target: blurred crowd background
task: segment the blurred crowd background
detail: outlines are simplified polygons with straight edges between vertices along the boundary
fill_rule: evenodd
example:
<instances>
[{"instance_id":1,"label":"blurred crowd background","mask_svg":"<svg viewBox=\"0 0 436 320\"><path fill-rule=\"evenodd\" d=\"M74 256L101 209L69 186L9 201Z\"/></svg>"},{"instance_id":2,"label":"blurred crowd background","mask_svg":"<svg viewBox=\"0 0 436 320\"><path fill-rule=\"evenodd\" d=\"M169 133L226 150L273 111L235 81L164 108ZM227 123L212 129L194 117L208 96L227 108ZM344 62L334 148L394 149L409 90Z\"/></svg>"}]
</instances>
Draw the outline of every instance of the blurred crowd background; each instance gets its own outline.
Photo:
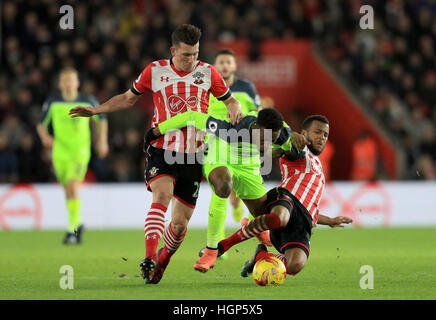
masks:
<instances>
[{"instance_id":1,"label":"blurred crowd background","mask_svg":"<svg viewBox=\"0 0 436 320\"><path fill-rule=\"evenodd\" d=\"M401 143L406 152L407 168L404 179L436 179L436 0L343 1L339 0L240 0L226 1L204 0L129 1L113 0L64 1L75 8L74 31L59 29L59 2L54 0L1 1L0 135L0 182L54 182L55 178L51 166L50 151L42 148L35 129L40 117L42 104L49 93L56 89L58 72L62 67L73 66L80 71L81 91L86 94L93 94L101 103L128 89L143 68L154 59L169 58L170 35L175 26L184 23L191 23L203 29L199 59L213 63L213 42L247 39L258 43L267 38L289 39L310 38L317 44L324 56L350 87L356 87L361 99L371 107L372 112ZM87 181L117 182L143 181L142 135L150 123L153 109L149 95L145 94L131 111L108 115L110 154L103 161L92 155ZM360 30L359 25L359 7L364 4L372 5L375 13L375 30Z\"/></svg>"}]
</instances>

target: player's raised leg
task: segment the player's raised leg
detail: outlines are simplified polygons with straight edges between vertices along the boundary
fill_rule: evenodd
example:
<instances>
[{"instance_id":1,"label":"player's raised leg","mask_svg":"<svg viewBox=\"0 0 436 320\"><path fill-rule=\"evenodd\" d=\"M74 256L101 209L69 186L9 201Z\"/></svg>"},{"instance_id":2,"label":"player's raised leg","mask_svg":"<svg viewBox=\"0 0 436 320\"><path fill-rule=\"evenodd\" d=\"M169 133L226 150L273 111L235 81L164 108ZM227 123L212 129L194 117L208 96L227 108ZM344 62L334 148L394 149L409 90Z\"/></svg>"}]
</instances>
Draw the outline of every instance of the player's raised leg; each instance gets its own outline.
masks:
<instances>
[{"instance_id":1,"label":"player's raised leg","mask_svg":"<svg viewBox=\"0 0 436 320\"><path fill-rule=\"evenodd\" d=\"M289 211L284 206L276 206L268 213L259 215L259 212L266 209L265 205L266 201L266 194L263 201L256 198L256 200L244 201L249 209L256 217L246 225L241 228L229 237L219 242L218 248L220 256L222 254L235 245L258 235L267 230L273 230L283 228L288 223L290 215Z\"/></svg>"},{"instance_id":2,"label":"player's raised leg","mask_svg":"<svg viewBox=\"0 0 436 320\"><path fill-rule=\"evenodd\" d=\"M266 200L266 195L267 194L263 195L259 198L255 199L245 199L244 202L247 207L250 210L257 210L255 215L261 214L265 212L264 209L264 204ZM270 239L269 230L266 230L255 236L259 242L268 246L272 246ZM245 218L241 220L241 226L246 226L249 222L254 220L254 215L249 210L248 218Z\"/></svg>"}]
</instances>

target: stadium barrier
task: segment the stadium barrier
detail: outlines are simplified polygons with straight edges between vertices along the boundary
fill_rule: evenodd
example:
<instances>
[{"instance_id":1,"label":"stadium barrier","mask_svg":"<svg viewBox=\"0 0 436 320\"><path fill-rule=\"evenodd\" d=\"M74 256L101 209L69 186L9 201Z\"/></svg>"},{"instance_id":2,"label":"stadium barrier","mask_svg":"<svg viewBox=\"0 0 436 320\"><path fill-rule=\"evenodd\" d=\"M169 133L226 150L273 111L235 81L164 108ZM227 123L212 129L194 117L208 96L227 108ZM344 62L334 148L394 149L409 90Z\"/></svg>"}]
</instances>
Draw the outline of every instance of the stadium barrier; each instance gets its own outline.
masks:
<instances>
[{"instance_id":1,"label":"stadium barrier","mask_svg":"<svg viewBox=\"0 0 436 320\"><path fill-rule=\"evenodd\" d=\"M427 226L436 226L436 182L393 182L371 183L333 182L326 186L321 204L321 213L328 216L346 215L354 218L354 227ZM49 230L64 229L67 224L67 215L63 190L60 185L52 184L37 184L33 185L0 185L0 230L30 230L34 229ZM151 193L147 191L143 183L129 183L127 184L86 184L81 189L82 207L84 223L89 229L139 229L144 226L145 214L151 202ZM189 224L190 228L206 228L208 219L208 209L211 196L211 188L203 182L199 195L197 206ZM229 205L226 223L227 227L238 227L231 214L231 205ZM277 186L272 182L267 184L268 189ZM167 225L171 214L166 213ZM246 216L248 211L244 208Z\"/></svg>"}]
</instances>

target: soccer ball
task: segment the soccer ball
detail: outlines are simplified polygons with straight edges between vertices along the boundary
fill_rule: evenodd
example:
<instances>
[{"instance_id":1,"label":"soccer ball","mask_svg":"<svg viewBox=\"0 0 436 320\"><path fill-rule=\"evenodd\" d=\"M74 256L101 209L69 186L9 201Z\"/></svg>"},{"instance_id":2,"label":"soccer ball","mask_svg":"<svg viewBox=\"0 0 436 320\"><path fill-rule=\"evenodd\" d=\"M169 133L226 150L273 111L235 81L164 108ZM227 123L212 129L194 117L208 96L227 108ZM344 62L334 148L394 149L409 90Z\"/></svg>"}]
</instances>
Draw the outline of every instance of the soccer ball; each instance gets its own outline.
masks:
<instances>
[{"instance_id":1,"label":"soccer ball","mask_svg":"<svg viewBox=\"0 0 436 320\"><path fill-rule=\"evenodd\" d=\"M257 285L264 286L277 286L283 284L286 278L286 268L282 261L275 257L266 257L256 262L253 271L253 278Z\"/></svg>"}]
</instances>

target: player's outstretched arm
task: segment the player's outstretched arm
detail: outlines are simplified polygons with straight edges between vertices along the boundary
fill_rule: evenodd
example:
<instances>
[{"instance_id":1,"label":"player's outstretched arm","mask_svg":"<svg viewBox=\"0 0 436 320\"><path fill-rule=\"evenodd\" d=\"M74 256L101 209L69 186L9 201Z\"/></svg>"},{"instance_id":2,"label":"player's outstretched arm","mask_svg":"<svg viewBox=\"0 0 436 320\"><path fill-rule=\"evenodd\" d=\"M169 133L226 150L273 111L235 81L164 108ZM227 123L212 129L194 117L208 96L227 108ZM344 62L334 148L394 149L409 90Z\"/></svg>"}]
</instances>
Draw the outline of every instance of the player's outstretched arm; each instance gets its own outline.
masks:
<instances>
[{"instance_id":1,"label":"player's outstretched arm","mask_svg":"<svg viewBox=\"0 0 436 320\"><path fill-rule=\"evenodd\" d=\"M209 116L208 114L204 114L200 112L194 111L188 111L183 113L182 113L162 122L158 126L160 135L162 135L171 130L181 129L188 126L195 126L196 129L201 130L206 130L206 122Z\"/></svg>"},{"instance_id":2,"label":"player's outstretched arm","mask_svg":"<svg viewBox=\"0 0 436 320\"><path fill-rule=\"evenodd\" d=\"M290 140L293 146L294 146L299 150L305 149L304 148L305 146L310 144L310 143L306 138L306 137L301 134L296 132L292 132L290 138Z\"/></svg>"},{"instance_id":3,"label":"player's outstretched arm","mask_svg":"<svg viewBox=\"0 0 436 320\"><path fill-rule=\"evenodd\" d=\"M129 108L133 106L140 96L136 95L129 89L124 93L113 97L106 102L96 107L88 107L78 106L70 110L69 114L72 118L79 117L91 117L97 114L109 113Z\"/></svg>"},{"instance_id":4,"label":"player's outstretched arm","mask_svg":"<svg viewBox=\"0 0 436 320\"><path fill-rule=\"evenodd\" d=\"M206 130L206 122L209 116L200 112L194 111L189 111L177 115L169 119L162 122L156 127L147 131L144 138L144 150L146 150L152 141L156 139L160 136L171 130L181 129L188 126L195 126L196 129L201 130Z\"/></svg>"},{"instance_id":5,"label":"player's outstretched arm","mask_svg":"<svg viewBox=\"0 0 436 320\"><path fill-rule=\"evenodd\" d=\"M331 226L329 227L333 228L338 227L342 228L345 226L342 224L349 224L353 222L354 221L350 218L345 216L338 216L334 218L329 217L324 215L319 214L317 223L319 224Z\"/></svg>"},{"instance_id":6,"label":"player's outstretched arm","mask_svg":"<svg viewBox=\"0 0 436 320\"><path fill-rule=\"evenodd\" d=\"M305 154L301 150L307 145L311 143L301 134L292 131L292 130L287 123L283 121L283 127L281 130L280 135L272 147L272 156L275 158L281 157L284 153L289 160L293 161L302 158Z\"/></svg>"}]
</instances>

